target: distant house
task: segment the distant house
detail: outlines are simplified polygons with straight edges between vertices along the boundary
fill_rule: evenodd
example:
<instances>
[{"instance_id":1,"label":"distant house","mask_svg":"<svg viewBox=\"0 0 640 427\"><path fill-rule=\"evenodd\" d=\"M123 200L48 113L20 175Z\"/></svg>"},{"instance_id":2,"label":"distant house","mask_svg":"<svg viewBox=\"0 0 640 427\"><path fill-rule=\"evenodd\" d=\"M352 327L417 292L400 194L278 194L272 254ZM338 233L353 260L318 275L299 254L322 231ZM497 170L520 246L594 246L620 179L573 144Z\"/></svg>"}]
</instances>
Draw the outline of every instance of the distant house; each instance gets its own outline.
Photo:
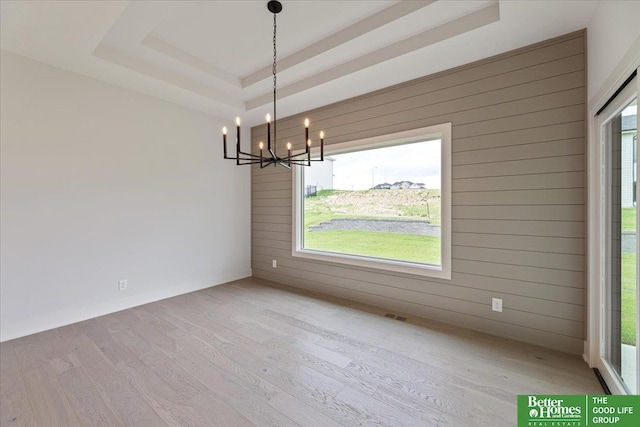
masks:
<instances>
[{"instance_id":1,"label":"distant house","mask_svg":"<svg viewBox=\"0 0 640 427\"><path fill-rule=\"evenodd\" d=\"M372 189L389 189L391 188L391 184L387 183L381 183L383 184L379 184L373 187Z\"/></svg>"},{"instance_id":2,"label":"distant house","mask_svg":"<svg viewBox=\"0 0 640 427\"><path fill-rule=\"evenodd\" d=\"M393 184L385 183L376 185L371 189L424 189L426 188L424 183L414 183L410 181L398 181Z\"/></svg>"},{"instance_id":3,"label":"distant house","mask_svg":"<svg viewBox=\"0 0 640 427\"><path fill-rule=\"evenodd\" d=\"M413 183L410 181L398 181L391 185L391 189L408 189Z\"/></svg>"},{"instance_id":4,"label":"distant house","mask_svg":"<svg viewBox=\"0 0 640 427\"><path fill-rule=\"evenodd\" d=\"M396 183L390 185L390 189L424 189L426 184L422 183L414 183L410 181L402 181L394 182Z\"/></svg>"}]
</instances>

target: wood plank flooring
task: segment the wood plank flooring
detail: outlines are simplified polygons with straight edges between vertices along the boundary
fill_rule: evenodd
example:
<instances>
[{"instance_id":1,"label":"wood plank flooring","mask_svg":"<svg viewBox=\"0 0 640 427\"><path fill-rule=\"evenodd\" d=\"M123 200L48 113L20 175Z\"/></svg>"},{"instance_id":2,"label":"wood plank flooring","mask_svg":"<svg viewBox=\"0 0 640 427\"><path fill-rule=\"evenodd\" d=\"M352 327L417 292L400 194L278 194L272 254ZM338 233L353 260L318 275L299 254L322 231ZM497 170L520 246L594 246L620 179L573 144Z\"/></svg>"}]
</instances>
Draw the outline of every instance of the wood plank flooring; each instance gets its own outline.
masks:
<instances>
[{"instance_id":1,"label":"wood plank flooring","mask_svg":"<svg viewBox=\"0 0 640 427\"><path fill-rule=\"evenodd\" d=\"M347 426L514 426L517 394L603 394L594 374L579 357L415 318L402 322L384 317L385 310L282 286L259 279L246 279L70 325L0 344L0 426L9 426Z\"/></svg>"}]
</instances>

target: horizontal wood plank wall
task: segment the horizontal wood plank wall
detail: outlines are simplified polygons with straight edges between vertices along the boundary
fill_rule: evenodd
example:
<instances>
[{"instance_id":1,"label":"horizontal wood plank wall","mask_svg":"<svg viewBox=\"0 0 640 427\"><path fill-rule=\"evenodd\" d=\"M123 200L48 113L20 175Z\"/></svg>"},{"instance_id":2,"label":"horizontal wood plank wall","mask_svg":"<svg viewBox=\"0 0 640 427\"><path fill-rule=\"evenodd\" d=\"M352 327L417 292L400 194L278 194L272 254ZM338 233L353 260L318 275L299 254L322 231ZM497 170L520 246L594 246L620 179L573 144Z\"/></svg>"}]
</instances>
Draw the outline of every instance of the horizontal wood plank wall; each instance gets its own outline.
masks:
<instances>
[{"instance_id":1,"label":"horizontal wood plank wall","mask_svg":"<svg viewBox=\"0 0 640 427\"><path fill-rule=\"evenodd\" d=\"M313 130L325 129L327 145L447 122L452 122L452 279L448 281L300 259L291 256L291 173L283 168L252 168L252 269L256 277L373 304L404 313L422 316L498 335L574 353L582 353L585 325L585 97L586 86L585 33L580 31L528 47L344 101L278 121L278 141L292 140L295 148L303 147L302 120L309 116ZM265 125L252 128L252 147L265 138ZM503 298L504 312L491 312L491 297ZM278 269L271 268L272 259L278 259Z\"/></svg>"}]
</instances>

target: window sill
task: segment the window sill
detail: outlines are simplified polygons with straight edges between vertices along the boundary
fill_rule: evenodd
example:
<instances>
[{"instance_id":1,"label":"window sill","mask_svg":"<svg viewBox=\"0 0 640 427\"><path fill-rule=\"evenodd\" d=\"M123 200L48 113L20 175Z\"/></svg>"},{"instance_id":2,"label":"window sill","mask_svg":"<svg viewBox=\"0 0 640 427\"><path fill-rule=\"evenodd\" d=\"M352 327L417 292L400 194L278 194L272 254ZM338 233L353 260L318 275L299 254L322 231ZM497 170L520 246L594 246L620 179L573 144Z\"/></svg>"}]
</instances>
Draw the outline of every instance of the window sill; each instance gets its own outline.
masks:
<instances>
[{"instance_id":1,"label":"window sill","mask_svg":"<svg viewBox=\"0 0 640 427\"><path fill-rule=\"evenodd\" d=\"M328 262L387 271L430 277L447 280L451 280L451 270L446 265L440 266L418 263L360 256L319 251L304 249L294 249L291 254L295 257L318 261Z\"/></svg>"}]
</instances>

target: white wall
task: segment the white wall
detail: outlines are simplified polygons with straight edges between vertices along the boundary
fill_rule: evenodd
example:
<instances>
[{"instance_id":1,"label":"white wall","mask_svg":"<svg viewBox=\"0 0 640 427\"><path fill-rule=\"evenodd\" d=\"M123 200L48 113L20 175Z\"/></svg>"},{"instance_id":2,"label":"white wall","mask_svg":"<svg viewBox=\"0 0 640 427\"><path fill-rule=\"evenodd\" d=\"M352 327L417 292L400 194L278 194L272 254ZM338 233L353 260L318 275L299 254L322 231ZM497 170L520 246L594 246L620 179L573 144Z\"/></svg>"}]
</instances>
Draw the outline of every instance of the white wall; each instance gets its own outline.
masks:
<instances>
[{"instance_id":1,"label":"white wall","mask_svg":"<svg viewBox=\"0 0 640 427\"><path fill-rule=\"evenodd\" d=\"M220 121L194 111L2 51L0 75L1 113L1 211L0 340L5 340L250 275L250 170L221 159ZM118 279L128 279L129 290L118 292Z\"/></svg>"},{"instance_id":2,"label":"white wall","mask_svg":"<svg viewBox=\"0 0 640 427\"><path fill-rule=\"evenodd\" d=\"M589 23L587 30L588 64L588 99L590 100L601 90L603 85L618 65L620 61L640 36L640 1L626 1L608 0L599 2Z\"/></svg>"}]
</instances>

